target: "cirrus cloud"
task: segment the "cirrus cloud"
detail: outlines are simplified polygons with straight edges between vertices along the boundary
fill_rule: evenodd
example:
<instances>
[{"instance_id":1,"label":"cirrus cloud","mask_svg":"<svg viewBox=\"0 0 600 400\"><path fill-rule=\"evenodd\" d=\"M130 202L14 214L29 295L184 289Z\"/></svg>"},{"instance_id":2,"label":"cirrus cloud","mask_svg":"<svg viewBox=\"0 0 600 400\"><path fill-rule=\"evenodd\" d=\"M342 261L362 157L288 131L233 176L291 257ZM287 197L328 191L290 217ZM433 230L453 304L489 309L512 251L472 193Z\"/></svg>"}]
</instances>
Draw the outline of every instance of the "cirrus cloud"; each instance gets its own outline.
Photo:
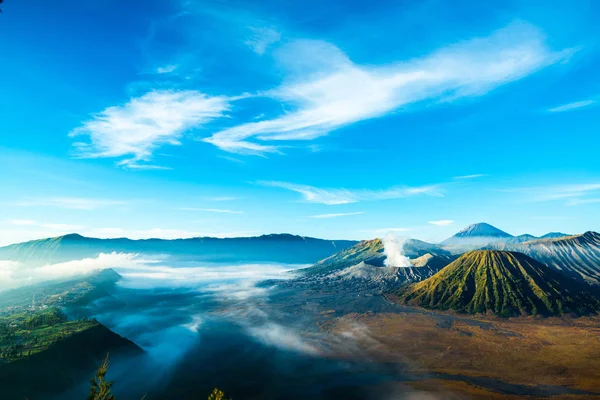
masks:
<instances>
[{"instance_id":1,"label":"cirrus cloud","mask_svg":"<svg viewBox=\"0 0 600 400\"><path fill-rule=\"evenodd\" d=\"M126 202L117 200L92 198L70 197L56 197L52 198L26 199L13 204L20 207L53 207L77 210L93 210L104 207L117 206L122 206L127 204Z\"/></svg>"},{"instance_id":2,"label":"cirrus cloud","mask_svg":"<svg viewBox=\"0 0 600 400\"><path fill-rule=\"evenodd\" d=\"M216 118L222 117L224 112L229 109L229 99L223 96L212 97L194 90L176 91L172 90L155 90L133 99L122 105L109 107L97 114L70 133L71 137L83 136L88 138L88 142L74 142L76 156L84 158L119 158L118 165L133 169L155 169L164 167L148 164L157 148L166 145L179 145L181 137L185 131L199 127Z\"/></svg>"},{"instance_id":3,"label":"cirrus cloud","mask_svg":"<svg viewBox=\"0 0 600 400\"><path fill-rule=\"evenodd\" d=\"M439 185L433 185L417 187L396 187L380 190L356 189L334 188L318 188L313 186L277 181L258 181L259 185L280 188L295 192L301 194L305 202L325 204L326 205L334 205L354 203L362 201L370 201L396 199L409 197L422 194L439 197L443 196L441 191Z\"/></svg>"},{"instance_id":4,"label":"cirrus cloud","mask_svg":"<svg viewBox=\"0 0 600 400\"><path fill-rule=\"evenodd\" d=\"M438 226L447 226L452 224L456 221L452 220L434 220L427 223Z\"/></svg>"},{"instance_id":5,"label":"cirrus cloud","mask_svg":"<svg viewBox=\"0 0 600 400\"><path fill-rule=\"evenodd\" d=\"M590 106L596 103L596 101L594 100L587 100L583 101L579 101L566 104L552 108L548 109L548 112L563 112L570 111Z\"/></svg>"},{"instance_id":6,"label":"cirrus cloud","mask_svg":"<svg viewBox=\"0 0 600 400\"><path fill-rule=\"evenodd\" d=\"M321 219L325 219L336 218L340 217L357 215L364 214L364 212L352 212L348 213L338 213L322 214L309 216L306 218Z\"/></svg>"},{"instance_id":7,"label":"cirrus cloud","mask_svg":"<svg viewBox=\"0 0 600 400\"><path fill-rule=\"evenodd\" d=\"M180 210L193 211L205 212L216 213L237 214L242 214L243 212L244 211L225 209L205 208L184 207Z\"/></svg>"},{"instance_id":8,"label":"cirrus cloud","mask_svg":"<svg viewBox=\"0 0 600 400\"><path fill-rule=\"evenodd\" d=\"M383 116L400 108L423 101L448 101L470 96L482 95L501 85L520 79L540 69L567 59L574 50L553 51L546 45L544 36L535 26L521 22L516 22L486 37L474 39L449 46L422 58L377 66L360 65L353 62L342 50L330 43L317 40L299 40L288 43L277 52L277 60L290 71L287 81L280 87L263 93L292 109L277 117L243 123L217 132L204 140L228 152L246 154L261 154L280 151L279 141L312 140L344 126L360 121Z\"/></svg>"}]
</instances>

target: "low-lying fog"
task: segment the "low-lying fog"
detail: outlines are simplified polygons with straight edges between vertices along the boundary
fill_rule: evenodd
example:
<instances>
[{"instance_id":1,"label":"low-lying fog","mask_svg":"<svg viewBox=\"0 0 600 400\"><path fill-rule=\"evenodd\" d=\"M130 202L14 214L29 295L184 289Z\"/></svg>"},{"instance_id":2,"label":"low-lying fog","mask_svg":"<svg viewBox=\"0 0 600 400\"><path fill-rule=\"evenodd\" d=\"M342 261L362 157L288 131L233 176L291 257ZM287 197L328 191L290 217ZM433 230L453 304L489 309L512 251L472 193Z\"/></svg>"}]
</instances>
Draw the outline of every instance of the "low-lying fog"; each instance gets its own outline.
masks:
<instances>
[{"instance_id":1,"label":"low-lying fog","mask_svg":"<svg viewBox=\"0 0 600 400\"><path fill-rule=\"evenodd\" d=\"M270 300L278 288L256 284L267 279L287 279L294 276L293 270L306 265L256 264L211 264L177 260L169 256L161 257L125 254L102 255L86 263L79 262L65 263L59 269L68 272L70 267L86 264L88 270L110 265L123 276L114 295L101 299L82 309L68 310L75 316L94 317L114 331L136 343L146 351L144 355L127 358L112 356L109 378L115 381L114 390L118 400L138 399L145 395L147 399L203 399L216 386L235 399L292 399L343 398L347 399L384 398L402 398L410 392L391 393L384 383L401 378L396 368L371 362L359 353L352 337L366 332L352 332L334 337L319 330L314 318L318 312L289 312L290 307L281 307L281 293L276 306ZM86 379L80 386L62 394L56 398L84 398L90 384ZM357 356L352 361L337 356L340 352Z\"/></svg>"}]
</instances>

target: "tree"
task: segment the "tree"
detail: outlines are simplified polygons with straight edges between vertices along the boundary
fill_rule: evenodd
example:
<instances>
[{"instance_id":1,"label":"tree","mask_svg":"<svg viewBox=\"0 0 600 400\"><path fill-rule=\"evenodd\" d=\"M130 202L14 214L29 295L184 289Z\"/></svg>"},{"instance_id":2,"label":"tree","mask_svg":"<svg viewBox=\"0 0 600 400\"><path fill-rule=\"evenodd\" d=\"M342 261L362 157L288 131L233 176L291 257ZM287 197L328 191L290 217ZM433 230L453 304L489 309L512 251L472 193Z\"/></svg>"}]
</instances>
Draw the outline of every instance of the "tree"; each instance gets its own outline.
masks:
<instances>
[{"instance_id":1,"label":"tree","mask_svg":"<svg viewBox=\"0 0 600 400\"><path fill-rule=\"evenodd\" d=\"M222 391L217 388L216 387L210 395L209 394L208 400L227 400L223 391Z\"/></svg>"},{"instance_id":2,"label":"tree","mask_svg":"<svg viewBox=\"0 0 600 400\"><path fill-rule=\"evenodd\" d=\"M113 382L105 380L105 376L109 368L108 354L98 369L95 376L91 380L91 386L89 396L88 394L87 400L115 400L115 397L112 395L110 390ZM208 400L232 400L225 398L224 392L215 387L212 393L208 396ZM146 395L141 399L141 400L145 399Z\"/></svg>"},{"instance_id":3,"label":"tree","mask_svg":"<svg viewBox=\"0 0 600 400\"><path fill-rule=\"evenodd\" d=\"M87 400L115 400L115 397L111 393L111 387L113 384L113 382L105 380L105 377L109 367L108 354L98 369L95 375L91 380L91 385L90 392L88 396Z\"/></svg>"}]
</instances>

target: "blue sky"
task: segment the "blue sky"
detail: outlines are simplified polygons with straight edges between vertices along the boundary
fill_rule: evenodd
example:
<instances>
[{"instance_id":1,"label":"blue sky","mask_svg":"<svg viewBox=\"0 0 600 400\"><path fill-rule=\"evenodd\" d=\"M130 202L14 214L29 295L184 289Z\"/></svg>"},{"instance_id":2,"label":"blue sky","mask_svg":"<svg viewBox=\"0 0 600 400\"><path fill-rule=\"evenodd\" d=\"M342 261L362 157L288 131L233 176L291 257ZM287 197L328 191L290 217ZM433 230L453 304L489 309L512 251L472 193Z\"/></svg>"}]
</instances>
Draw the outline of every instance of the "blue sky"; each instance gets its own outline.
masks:
<instances>
[{"instance_id":1,"label":"blue sky","mask_svg":"<svg viewBox=\"0 0 600 400\"><path fill-rule=\"evenodd\" d=\"M600 134L600 26L600 3L593 1L513 1L303 1L116 1L110 0L49 2L6 0L0 19L0 170L0 244L73 232L102 237L146 237L233 236L283 232L329 238L372 238L390 232L437 242L472 222L486 221L512 233L578 232L600 229Z\"/></svg>"}]
</instances>

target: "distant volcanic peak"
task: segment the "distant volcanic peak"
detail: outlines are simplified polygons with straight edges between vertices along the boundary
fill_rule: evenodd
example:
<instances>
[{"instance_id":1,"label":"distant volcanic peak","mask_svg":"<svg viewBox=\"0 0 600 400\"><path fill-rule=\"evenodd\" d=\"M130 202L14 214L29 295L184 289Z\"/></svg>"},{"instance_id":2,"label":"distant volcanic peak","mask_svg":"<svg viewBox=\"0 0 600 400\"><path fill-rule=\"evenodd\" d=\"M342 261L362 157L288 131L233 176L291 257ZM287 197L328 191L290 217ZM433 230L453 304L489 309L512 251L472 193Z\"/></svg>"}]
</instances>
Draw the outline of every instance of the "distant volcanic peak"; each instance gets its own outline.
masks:
<instances>
[{"instance_id":1,"label":"distant volcanic peak","mask_svg":"<svg viewBox=\"0 0 600 400\"><path fill-rule=\"evenodd\" d=\"M530 240L537 239L537 237L533 235L529 234L523 234L516 237L517 238L524 240Z\"/></svg>"},{"instance_id":2,"label":"distant volcanic peak","mask_svg":"<svg viewBox=\"0 0 600 400\"><path fill-rule=\"evenodd\" d=\"M97 279L105 281L113 281L115 282L121 279L122 279L122 275L121 275L112 268L107 268L95 273L92 276L93 279Z\"/></svg>"},{"instance_id":3,"label":"distant volcanic peak","mask_svg":"<svg viewBox=\"0 0 600 400\"><path fill-rule=\"evenodd\" d=\"M593 243L600 244L600 234L596 232L592 231L588 231L582 234L570 235L559 236L553 237L541 237L537 240L535 240L528 242L533 244L540 243L549 243L560 244L576 242L589 242Z\"/></svg>"},{"instance_id":4,"label":"distant volcanic peak","mask_svg":"<svg viewBox=\"0 0 600 400\"><path fill-rule=\"evenodd\" d=\"M571 234L567 234L559 232L550 232L546 234L539 237L539 239L553 239L565 237L569 236L573 236Z\"/></svg>"},{"instance_id":5,"label":"distant volcanic peak","mask_svg":"<svg viewBox=\"0 0 600 400\"><path fill-rule=\"evenodd\" d=\"M259 236L253 237L249 237L264 240L282 240L301 241L305 240L308 238L301 236L288 233L274 233L270 234L264 234Z\"/></svg>"},{"instance_id":6,"label":"distant volcanic peak","mask_svg":"<svg viewBox=\"0 0 600 400\"><path fill-rule=\"evenodd\" d=\"M87 238L77 233L69 233L71 234L66 234L58 237L61 238L64 240L80 240L85 239Z\"/></svg>"},{"instance_id":7,"label":"distant volcanic peak","mask_svg":"<svg viewBox=\"0 0 600 400\"><path fill-rule=\"evenodd\" d=\"M469 226L456 234L440 243L443 247L453 253L458 254L466 251L478 249L497 242L507 242L511 241L516 242L520 242L522 241L505 232L487 223L478 223Z\"/></svg>"},{"instance_id":8,"label":"distant volcanic peak","mask_svg":"<svg viewBox=\"0 0 600 400\"><path fill-rule=\"evenodd\" d=\"M465 228L453 236L456 237L463 238L474 237L490 237L509 238L513 237L513 236L489 224L485 223L476 223Z\"/></svg>"},{"instance_id":9,"label":"distant volcanic peak","mask_svg":"<svg viewBox=\"0 0 600 400\"><path fill-rule=\"evenodd\" d=\"M402 302L421 306L427 308L474 313L491 313L507 317L527 314L558 315L565 313L572 313L580 315L597 313L600 308L600 299L592 289L554 271L537 261L521 253L495 250L478 250L466 253L430 278L401 290L398 295Z\"/></svg>"},{"instance_id":10,"label":"distant volcanic peak","mask_svg":"<svg viewBox=\"0 0 600 400\"><path fill-rule=\"evenodd\" d=\"M529 234L523 234L521 235L515 236L511 238L503 239L501 240L509 244L517 244L524 243L536 240L539 240L539 238L533 235Z\"/></svg>"},{"instance_id":11,"label":"distant volcanic peak","mask_svg":"<svg viewBox=\"0 0 600 400\"><path fill-rule=\"evenodd\" d=\"M27 244L31 244L47 242L66 242L70 241L71 242L84 241L90 239L90 238L81 235L77 233L70 233L64 235L39 239L32 240L22 243ZM21 244L20 242L16 245Z\"/></svg>"}]
</instances>

